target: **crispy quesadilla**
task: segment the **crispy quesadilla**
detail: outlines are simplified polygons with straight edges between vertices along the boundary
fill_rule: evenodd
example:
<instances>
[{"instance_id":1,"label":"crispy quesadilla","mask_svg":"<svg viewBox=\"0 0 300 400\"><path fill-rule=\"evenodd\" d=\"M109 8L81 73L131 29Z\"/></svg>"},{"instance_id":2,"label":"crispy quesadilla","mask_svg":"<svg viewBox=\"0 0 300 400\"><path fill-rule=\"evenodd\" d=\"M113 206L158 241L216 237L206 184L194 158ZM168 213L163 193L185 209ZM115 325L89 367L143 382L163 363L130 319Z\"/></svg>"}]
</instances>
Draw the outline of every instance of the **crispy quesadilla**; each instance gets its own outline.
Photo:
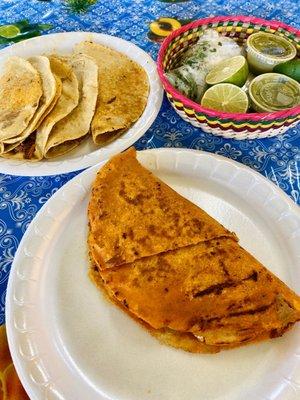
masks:
<instances>
[{"instance_id":1,"label":"crispy quesadilla","mask_svg":"<svg viewBox=\"0 0 300 400\"><path fill-rule=\"evenodd\" d=\"M97 105L91 128L94 142L99 145L104 145L115 139L126 131L141 115L146 105L149 89L149 85L146 72L140 65L123 54L115 50L96 43L86 41L76 45L74 49L75 53L83 53L93 58L96 62L98 66L99 80L99 89Z\"/></svg>"},{"instance_id":2,"label":"crispy quesadilla","mask_svg":"<svg viewBox=\"0 0 300 400\"><path fill-rule=\"evenodd\" d=\"M130 150L113 158L100 170L94 182L88 210L89 220L89 233L88 242L92 267L90 274L95 283L107 293L109 298L125 310L164 343L193 352L215 352L268 338L280 336L300 319L300 298L250 254L239 245L237 237L198 207L179 195L136 161L134 149Z\"/></svg>"},{"instance_id":3,"label":"crispy quesadilla","mask_svg":"<svg viewBox=\"0 0 300 400\"><path fill-rule=\"evenodd\" d=\"M235 235L227 230L204 211L178 194L141 165L135 157L135 150L132 148L126 152L115 157L99 171L93 187L89 209L90 230L89 241L94 260L101 269L112 267L132 262L137 259L218 237L226 236L231 237L235 240Z\"/></svg>"}]
</instances>

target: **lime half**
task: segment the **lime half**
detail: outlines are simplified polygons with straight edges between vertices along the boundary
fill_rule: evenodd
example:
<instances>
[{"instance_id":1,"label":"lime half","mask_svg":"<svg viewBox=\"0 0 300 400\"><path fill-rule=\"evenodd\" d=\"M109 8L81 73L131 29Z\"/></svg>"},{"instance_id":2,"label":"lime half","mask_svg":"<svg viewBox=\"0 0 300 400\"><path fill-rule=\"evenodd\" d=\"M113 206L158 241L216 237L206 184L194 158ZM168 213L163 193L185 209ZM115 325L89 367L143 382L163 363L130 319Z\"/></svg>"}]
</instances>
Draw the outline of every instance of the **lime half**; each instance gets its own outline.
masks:
<instances>
[{"instance_id":1,"label":"lime half","mask_svg":"<svg viewBox=\"0 0 300 400\"><path fill-rule=\"evenodd\" d=\"M207 74L206 79L206 83L209 85L214 85L220 83L231 83L240 87L244 85L247 79L248 73L249 72L246 58L242 56L236 56L231 58L224 60L219 63Z\"/></svg>"},{"instance_id":2,"label":"lime half","mask_svg":"<svg viewBox=\"0 0 300 400\"><path fill-rule=\"evenodd\" d=\"M19 28L13 25L2 25L4 26L0 26L0 36L6 38L13 38L17 36L20 32Z\"/></svg>"},{"instance_id":3,"label":"lime half","mask_svg":"<svg viewBox=\"0 0 300 400\"><path fill-rule=\"evenodd\" d=\"M240 88L232 84L228 83L222 83L213 86L206 91L203 96L201 101L201 105L207 108L225 112L236 113L243 113L247 112L248 106L248 98L246 93Z\"/></svg>"}]
</instances>

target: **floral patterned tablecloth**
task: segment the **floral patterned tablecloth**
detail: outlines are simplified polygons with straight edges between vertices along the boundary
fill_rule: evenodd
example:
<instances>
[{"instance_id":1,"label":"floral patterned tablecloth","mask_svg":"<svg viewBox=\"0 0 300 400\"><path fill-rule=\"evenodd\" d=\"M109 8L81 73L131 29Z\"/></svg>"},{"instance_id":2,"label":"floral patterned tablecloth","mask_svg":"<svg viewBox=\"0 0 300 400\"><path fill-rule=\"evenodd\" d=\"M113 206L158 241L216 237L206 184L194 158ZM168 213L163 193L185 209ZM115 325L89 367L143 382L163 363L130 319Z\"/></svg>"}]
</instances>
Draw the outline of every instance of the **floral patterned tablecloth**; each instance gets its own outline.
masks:
<instances>
[{"instance_id":1,"label":"floral patterned tablecloth","mask_svg":"<svg viewBox=\"0 0 300 400\"><path fill-rule=\"evenodd\" d=\"M161 42L173 25L183 24L198 18L216 15L252 15L263 18L279 20L299 28L299 1L293 0L226 0L184 0L133 0L112 0L108 1L94 0L0 0L0 47L34 36L63 31L95 31L117 36L133 42L145 50L155 59ZM296 203L300 205L300 127L291 129L284 135L271 139L241 141L227 140L199 131L183 121L171 108L165 98L161 110L154 124L136 144L137 149L161 147L186 147L213 152L238 161L260 172L284 190ZM18 245L27 227L42 205L63 185L79 172L75 172L68 174L43 177L25 177L5 175L0 173L0 324L5 322L5 294L11 264ZM158 24L162 17L168 18L167 24Z\"/></svg>"}]
</instances>

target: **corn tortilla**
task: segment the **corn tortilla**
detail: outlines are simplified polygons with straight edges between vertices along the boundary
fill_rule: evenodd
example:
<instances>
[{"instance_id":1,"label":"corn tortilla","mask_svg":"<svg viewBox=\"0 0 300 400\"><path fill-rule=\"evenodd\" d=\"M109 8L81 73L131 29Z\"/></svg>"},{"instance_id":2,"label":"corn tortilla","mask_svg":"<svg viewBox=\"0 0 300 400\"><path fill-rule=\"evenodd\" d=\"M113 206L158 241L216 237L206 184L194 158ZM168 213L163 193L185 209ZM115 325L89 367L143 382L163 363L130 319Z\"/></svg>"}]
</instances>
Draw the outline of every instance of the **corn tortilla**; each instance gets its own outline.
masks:
<instances>
[{"instance_id":1,"label":"corn tortilla","mask_svg":"<svg viewBox=\"0 0 300 400\"><path fill-rule=\"evenodd\" d=\"M42 97L42 80L37 70L32 66L30 62L19 57L14 56L9 58L6 63L4 73L0 79L0 140L1 144L5 140L18 137L27 127L34 115L39 105L40 98Z\"/></svg>"},{"instance_id":2,"label":"corn tortilla","mask_svg":"<svg viewBox=\"0 0 300 400\"><path fill-rule=\"evenodd\" d=\"M114 140L128 130L133 123L140 117L146 105L149 91L149 85L147 75L143 68L138 64L123 54L115 50L96 43L86 41L76 45L74 51L77 53L82 53L92 57L96 62L98 66L99 76L99 90L96 110L93 119L91 129L94 142L99 145L104 145Z\"/></svg>"},{"instance_id":3,"label":"corn tortilla","mask_svg":"<svg viewBox=\"0 0 300 400\"><path fill-rule=\"evenodd\" d=\"M65 117L56 123L50 133L44 150L44 157L51 158L64 154L77 146L89 131L91 122L93 117L96 105L98 90L98 70L97 65L92 58L82 54L78 54L71 57L68 61L74 72L78 82L79 98L78 105Z\"/></svg>"}]
</instances>

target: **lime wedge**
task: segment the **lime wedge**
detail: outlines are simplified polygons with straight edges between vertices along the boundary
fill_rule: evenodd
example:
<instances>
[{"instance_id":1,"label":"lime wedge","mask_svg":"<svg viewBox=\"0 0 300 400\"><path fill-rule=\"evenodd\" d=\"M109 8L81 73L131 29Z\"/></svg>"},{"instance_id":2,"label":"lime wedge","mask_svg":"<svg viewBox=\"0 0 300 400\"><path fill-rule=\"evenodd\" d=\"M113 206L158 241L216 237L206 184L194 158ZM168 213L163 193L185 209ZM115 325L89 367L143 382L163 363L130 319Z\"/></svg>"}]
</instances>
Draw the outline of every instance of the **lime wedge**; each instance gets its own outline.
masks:
<instances>
[{"instance_id":1,"label":"lime wedge","mask_svg":"<svg viewBox=\"0 0 300 400\"><path fill-rule=\"evenodd\" d=\"M222 61L217 64L206 76L206 83L209 85L214 85L220 83L231 83L240 87L244 85L247 79L248 73L249 72L248 67L247 61L245 57L239 55Z\"/></svg>"},{"instance_id":2,"label":"lime wedge","mask_svg":"<svg viewBox=\"0 0 300 400\"><path fill-rule=\"evenodd\" d=\"M203 96L201 101L201 105L207 108L225 112L236 113L245 113L248 108L248 98L246 93L240 88L232 84L226 83L222 83L213 86L206 91Z\"/></svg>"},{"instance_id":3,"label":"lime wedge","mask_svg":"<svg viewBox=\"0 0 300 400\"><path fill-rule=\"evenodd\" d=\"M0 26L0 36L6 38L13 38L17 36L20 32L19 28L13 25L2 25L4 26Z\"/></svg>"}]
</instances>

